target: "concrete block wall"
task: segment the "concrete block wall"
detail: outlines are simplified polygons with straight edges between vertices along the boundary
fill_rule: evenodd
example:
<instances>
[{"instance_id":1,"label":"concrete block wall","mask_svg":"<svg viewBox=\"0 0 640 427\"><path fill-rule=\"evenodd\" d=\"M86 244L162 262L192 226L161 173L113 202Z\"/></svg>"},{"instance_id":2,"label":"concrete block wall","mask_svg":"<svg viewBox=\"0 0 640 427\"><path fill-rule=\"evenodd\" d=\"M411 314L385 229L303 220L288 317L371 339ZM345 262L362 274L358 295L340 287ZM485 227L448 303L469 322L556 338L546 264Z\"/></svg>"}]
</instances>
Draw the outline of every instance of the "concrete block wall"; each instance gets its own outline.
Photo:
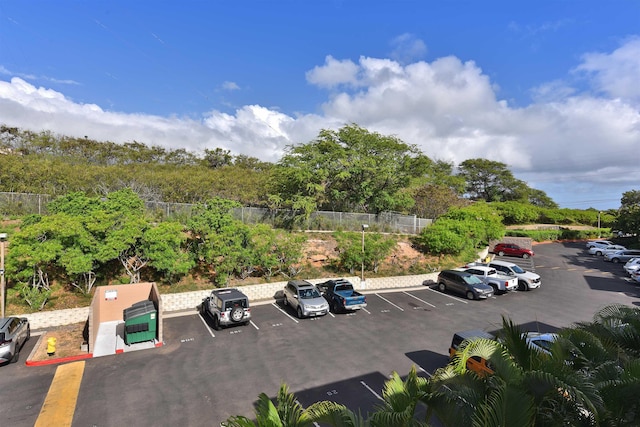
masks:
<instances>
[{"instance_id":1,"label":"concrete block wall","mask_svg":"<svg viewBox=\"0 0 640 427\"><path fill-rule=\"evenodd\" d=\"M362 282L359 277L344 277L353 284L356 289L365 293L385 289L405 288L419 286L426 280L436 281L438 272L426 274L378 278L369 278ZM90 310L89 307L23 314L18 316L28 318L34 330L54 327L87 321ZM195 310L205 297L210 294L210 290L205 290L181 293L161 295L163 313L191 310ZM275 294L283 289L287 281L243 286L238 288L247 295L252 302L265 302L274 301ZM328 279L313 279L308 281L316 285Z\"/></svg>"}]
</instances>

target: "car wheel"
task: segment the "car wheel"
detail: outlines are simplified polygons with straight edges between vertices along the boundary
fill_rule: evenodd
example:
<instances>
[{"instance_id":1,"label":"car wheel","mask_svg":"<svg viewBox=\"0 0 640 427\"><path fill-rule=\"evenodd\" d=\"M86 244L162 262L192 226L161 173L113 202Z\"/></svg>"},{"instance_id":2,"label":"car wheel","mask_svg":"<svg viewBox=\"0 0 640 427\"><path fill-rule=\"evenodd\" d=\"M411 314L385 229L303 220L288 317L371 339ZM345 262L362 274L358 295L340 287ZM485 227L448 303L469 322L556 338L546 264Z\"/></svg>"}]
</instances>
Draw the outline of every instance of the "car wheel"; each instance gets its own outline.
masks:
<instances>
[{"instance_id":1,"label":"car wheel","mask_svg":"<svg viewBox=\"0 0 640 427\"><path fill-rule=\"evenodd\" d=\"M330 306L330 311L337 313L338 311L337 303L335 301L331 301Z\"/></svg>"},{"instance_id":2,"label":"car wheel","mask_svg":"<svg viewBox=\"0 0 640 427\"><path fill-rule=\"evenodd\" d=\"M612 260L612 262L617 264L618 263L620 262L619 258L612 258L611 262Z\"/></svg>"},{"instance_id":3,"label":"car wheel","mask_svg":"<svg viewBox=\"0 0 640 427\"><path fill-rule=\"evenodd\" d=\"M302 319L303 315L302 311L299 305L297 309L297 314L298 318Z\"/></svg>"},{"instance_id":4,"label":"car wheel","mask_svg":"<svg viewBox=\"0 0 640 427\"><path fill-rule=\"evenodd\" d=\"M525 253L522 255L523 260L524 259L528 259L529 258L529 254Z\"/></svg>"},{"instance_id":5,"label":"car wheel","mask_svg":"<svg viewBox=\"0 0 640 427\"><path fill-rule=\"evenodd\" d=\"M220 330L220 325L219 318L216 316L214 316L213 321L213 328L216 330Z\"/></svg>"},{"instance_id":6,"label":"car wheel","mask_svg":"<svg viewBox=\"0 0 640 427\"><path fill-rule=\"evenodd\" d=\"M283 300L283 304L285 307L288 306L288 301L286 295Z\"/></svg>"},{"instance_id":7,"label":"car wheel","mask_svg":"<svg viewBox=\"0 0 640 427\"><path fill-rule=\"evenodd\" d=\"M446 290L446 285L444 283L440 283L439 282L438 287L441 292L445 292Z\"/></svg>"},{"instance_id":8,"label":"car wheel","mask_svg":"<svg viewBox=\"0 0 640 427\"><path fill-rule=\"evenodd\" d=\"M500 292L498 288L495 284L493 284L489 285L493 288L494 292L495 296L496 295Z\"/></svg>"},{"instance_id":9,"label":"car wheel","mask_svg":"<svg viewBox=\"0 0 640 427\"><path fill-rule=\"evenodd\" d=\"M474 294L472 293L474 292L468 291L467 291L466 295L467 299L472 300L476 299L475 298Z\"/></svg>"},{"instance_id":10,"label":"car wheel","mask_svg":"<svg viewBox=\"0 0 640 427\"><path fill-rule=\"evenodd\" d=\"M25 342L29 340L31 336L30 327L30 325L28 325L27 328L27 336Z\"/></svg>"},{"instance_id":11,"label":"car wheel","mask_svg":"<svg viewBox=\"0 0 640 427\"><path fill-rule=\"evenodd\" d=\"M498 255L502 257L503 255L504 257L504 253L505 252L502 251L498 252Z\"/></svg>"},{"instance_id":12,"label":"car wheel","mask_svg":"<svg viewBox=\"0 0 640 427\"><path fill-rule=\"evenodd\" d=\"M601 251L597 251L596 254L598 256L602 256L603 255Z\"/></svg>"},{"instance_id":13,"label":"car wheel","mask_svg":"<svg viewBox=\"0 0 640 427\"><path fill-rule=\"evenodd\" d=\"M244 316L244 312L243 308L239 307L234 307L231 312L230 315L231 320L236 323L241 321L242 320Z\"/></svg>"},{"instance_id":14,"label":"car wheel","mask_svg":"<svg viewBox=\"0 0 640 427\"><path fill-rule=\"evenodd\" d=\"M15 352L13 355L10 361L10 363L15 363L18 361L19 357L19 348L17 344L16 342L16 345Z\"/></svg>"}]
</instances>

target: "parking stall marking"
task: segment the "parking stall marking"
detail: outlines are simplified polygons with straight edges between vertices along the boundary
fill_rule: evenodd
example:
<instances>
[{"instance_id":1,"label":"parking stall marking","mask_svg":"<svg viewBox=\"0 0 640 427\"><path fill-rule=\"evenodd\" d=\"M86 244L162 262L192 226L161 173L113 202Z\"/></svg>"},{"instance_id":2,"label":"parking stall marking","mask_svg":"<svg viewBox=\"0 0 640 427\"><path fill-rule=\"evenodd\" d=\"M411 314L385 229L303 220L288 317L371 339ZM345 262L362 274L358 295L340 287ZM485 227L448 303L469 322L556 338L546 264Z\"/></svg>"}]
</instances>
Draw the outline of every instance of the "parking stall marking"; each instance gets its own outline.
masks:
<instances>
[{"instance_id":1,"label":"parking stall marking","mask_svg":"<svg viewBox=\"0 0 640 427\"><path fill-rule=\"evenodd\" d=\"M403 293L421 302L434 308L436 308L436 306L425 301L417 297L416 296L405 291L403 291Z\"/></svg>"},{"instance_id":2,"label":"parking stall marking","mask_svg":"<svg viewBox=\"0 0 640 427\"><path fill-rule=\"evenodd\" d=\"M211 338L215 338L215 335L204 319L202 315L198 314L198 316L211 336L213 337Z\"/></svg>"},{"instance_id":3,"label":"parking stall marking","mask_svg":"<svg viewBox=\"0 0 640 427\"><path fill-rule=\"evenodd\" d=\"M380 400L385 400L377 393L363 381L360 381L361 384L368 390L377 398Z\"/></svg>"},{"instance_id":4,"label":"parking stall marking","mask_svg":"<svg viewBox=\"0 0 640 427\"><path fill-rule=\"evenodd\" d=\"M363 307L363 308L360 309L362 310L368 314L371 314L371 312L367 310L367 309Z\"/></svg>"},{"instance_id":5,"label":"parking stall marking","mask_svg":"<svg viewBox=\"0 0 640 427\"><path fill-rule=\"evenodd\" d=\"M299 323L299 321L290 315L276 304L277 303L272 303L271 305L281 312L283 314L292 320L296 323Z\"/></svg>"},{"instance_id":6,"label":"parking stall marking","mask_svg":"<svg viewBox=\"0 0 640 427\"><path fill-rule=\"evenodd\" d=\"M250 324L257 330L261 329L252 321L254 320L250 320Z\"/></svg>"},{"instance_id":7,"label":"parking stall marking","mask_svg":"<svg viewBox=\"0 0 640 427\"><path fill-rule=\"evenodd\" d=\"M469 302L460 298L455 297L439 291L434 290L430 288L426 288L432 292L439 294L452 299L459 302L466 304Z\"/></svg>"},{"instance_id":8,"label":"parking stall marking","mask_svg":"<svg viewBox=\"0 0 640 427\"><path fill-rule=\"evenodd\" d=\"M391 305L395 307L401 311L404 311L404 309L403 309L397 305L393 303L387 299L383 297L377 293L375 295L377 296Z\"/></svg>"}]
</instances>

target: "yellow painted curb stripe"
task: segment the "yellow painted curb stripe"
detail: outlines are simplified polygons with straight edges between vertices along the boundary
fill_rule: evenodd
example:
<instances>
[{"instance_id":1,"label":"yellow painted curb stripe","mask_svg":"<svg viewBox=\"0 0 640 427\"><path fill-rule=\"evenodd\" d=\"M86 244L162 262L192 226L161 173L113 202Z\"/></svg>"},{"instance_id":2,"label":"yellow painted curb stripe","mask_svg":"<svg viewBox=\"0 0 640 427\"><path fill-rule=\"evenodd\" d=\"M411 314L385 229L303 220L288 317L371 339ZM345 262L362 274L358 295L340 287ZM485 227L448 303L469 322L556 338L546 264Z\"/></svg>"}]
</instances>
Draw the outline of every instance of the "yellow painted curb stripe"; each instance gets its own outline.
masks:
<instances>
[{"instance_id":1,"label":"yellow painted curb stripe","mask_svg":"<svg viewBox=\"0 0 640 427\"><path fill-rule=\"evenodd\" d=\"M71 426L72 422L85 365L85 361L81 361L59 366L57 369L37 420L36 421L34 427L54 426L58 427L67 426Z\"/></svg>"}]
</instances>

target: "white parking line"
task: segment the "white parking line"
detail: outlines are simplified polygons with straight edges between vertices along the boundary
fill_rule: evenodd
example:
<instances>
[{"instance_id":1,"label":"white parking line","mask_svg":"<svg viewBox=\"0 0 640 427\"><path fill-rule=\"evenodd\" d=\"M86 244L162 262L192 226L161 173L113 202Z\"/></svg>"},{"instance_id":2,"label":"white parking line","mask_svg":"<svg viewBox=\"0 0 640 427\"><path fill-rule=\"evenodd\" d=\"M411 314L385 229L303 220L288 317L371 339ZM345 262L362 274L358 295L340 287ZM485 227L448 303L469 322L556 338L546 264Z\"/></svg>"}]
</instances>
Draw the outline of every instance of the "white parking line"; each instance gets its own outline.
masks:
<instances>
[{"instance_id":1,"label":"white parking line","mask_svg":"<svg viewBox=\"0 0 640 427\"><path fill-rule=\"evenodd\" d=\"M204 325L207 330L214 339L215 337L215 336L213 332L206 322L201 314L198 314L199 319L200 318Z\"/></svg>"},{"instance_id":2,"label":"white parking line","mask_svg":"<svg viewBox=\"0 0 640 427\"><path fill-rule=\"evenodd\" d=\"M360 381L361 384L366 388L375 396L380 400L384 400L383 398L367 385L364 381Z\"/></svg>"},{"instance_id":3,"label":"white parking line","mask_svg":"<svg viewBox=\"0 0 640 427\"><path fill-rule=\"evenodd\" d=\"M276 303L272 303L272 307L273 306L281 312L286 316L292 320L297 323L299 323L299 321L293 317L291 316L285 311L279 307Z\"/></svg>"},{"instance_id":4,"label":"white parking line","mask_svg":"<svg viewBox=\"0 0 640 427\"><path fill-rule=\"evenodd\" d=\"M432 288L426 288L433 292L447 297L463 303L468 305L468 301L452 296L446 294L442 292L431 289Z\"/></svg>"},{"instance_id":5,"label":"white parking line","mask_svg":"<svg viewBox=\"0 0 640 427\"><path fill-rule=\"evenodd\" d=\"M370 314L372 313L365 308L361 308L361 310L365 311L366 313Z\"/></svg>"},{"instance_id":6,"label":"white parking line","mask_svg":"<svg viewBox=\"0 0 640 427\"><path fill-rule=\"evenodd\" d=\"M390 301L387 299L383 297L377 293L375 295L377 296L391 305L397 308L402 311L404 311L405 310Z\"/></svg>"},{"instance_id":7,"label":"white parking line","mask_svg":"<svg viewBox=\"0 0 640 427\"><path fill-rule=\"evenodd\" d=\"M259 330L259 328L252 320L250 321L251 325L253 325L256 330Z\"/></svg>"},{"instance_id":8,"label":"white parking line","mask_svg":"<svg viewBox=\"0 0 640 427\"><path fill-rule=\"evenodd\" d=\"M423 303L428 305L434 308L436 307L436 306L425 301L405 291L403 291L403 293L422 302Z\"/></svg>"}]
</instances>

